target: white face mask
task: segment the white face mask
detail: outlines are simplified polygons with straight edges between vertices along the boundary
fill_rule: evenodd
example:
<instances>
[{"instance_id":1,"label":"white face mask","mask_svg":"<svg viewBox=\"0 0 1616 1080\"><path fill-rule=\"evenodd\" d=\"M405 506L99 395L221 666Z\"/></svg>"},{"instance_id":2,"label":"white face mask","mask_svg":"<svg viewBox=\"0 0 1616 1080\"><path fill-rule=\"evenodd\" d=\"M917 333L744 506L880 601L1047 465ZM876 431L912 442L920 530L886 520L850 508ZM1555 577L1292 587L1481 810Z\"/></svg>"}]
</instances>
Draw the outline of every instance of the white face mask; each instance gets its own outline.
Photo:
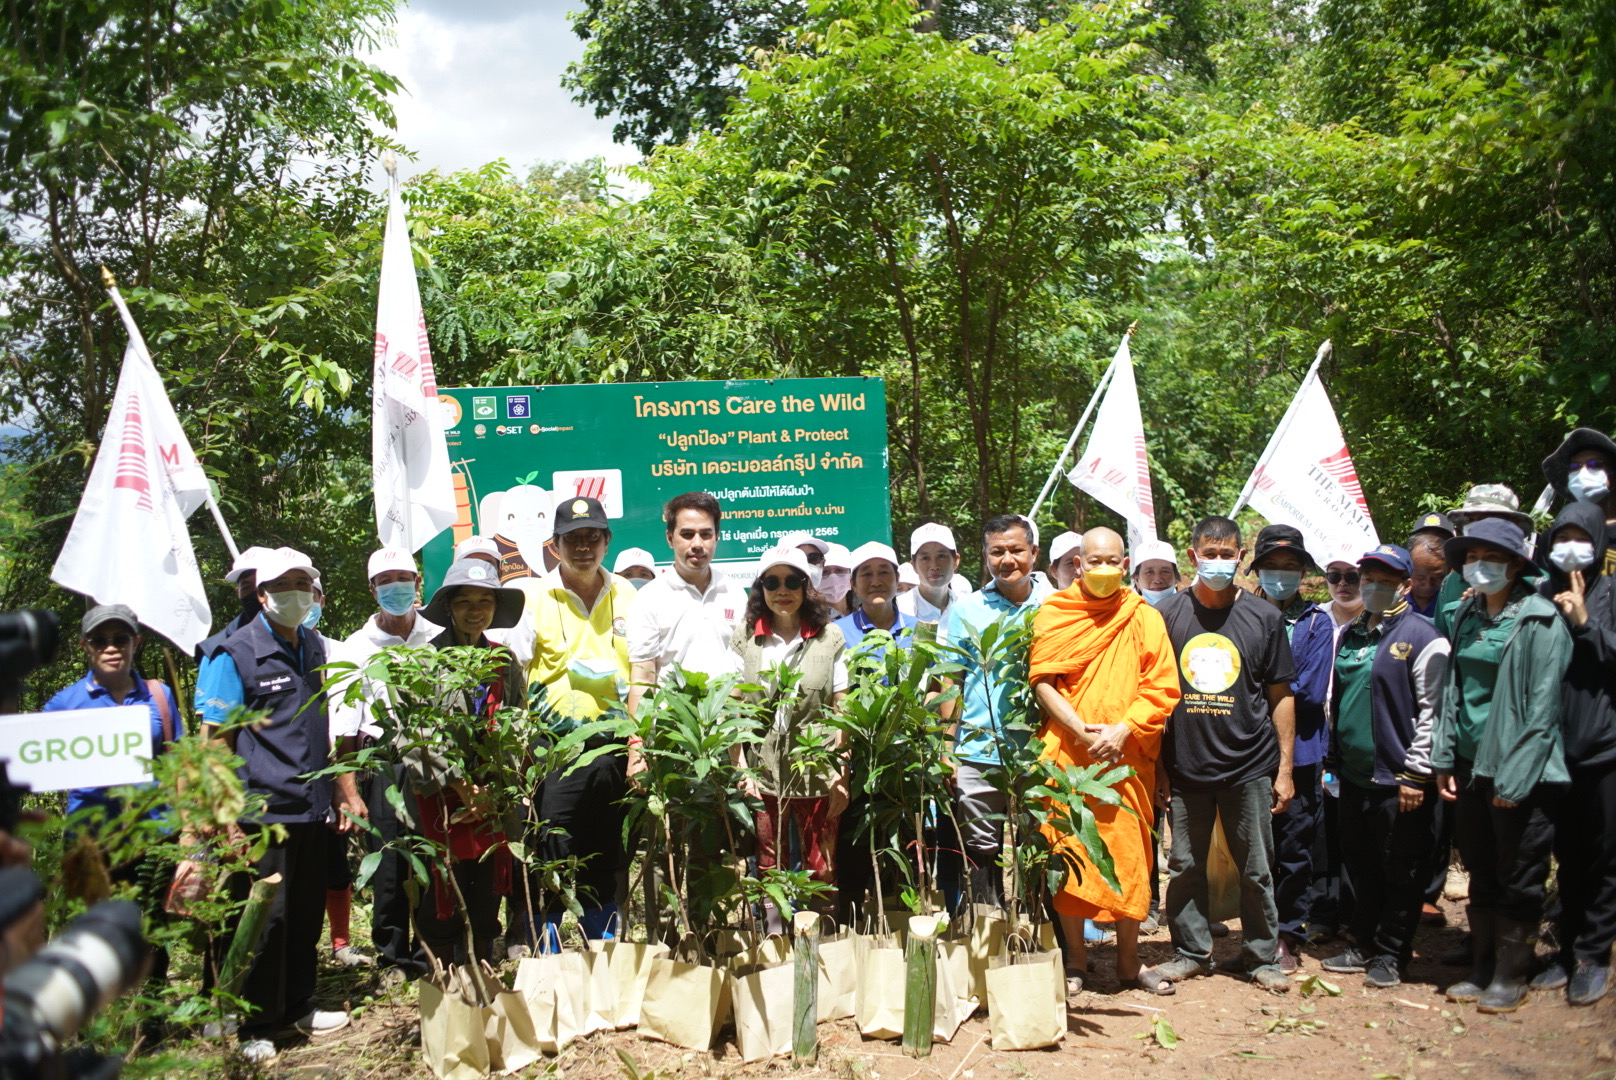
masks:
<instances>
[{"instance_id":1,"label":"white face mask","mask_svg":"<svg viewBox=\"0 0 1616 1080\"><path fill-rule=\"evenodd\" d=\"M1560 541L1553 545L1550 552L1550 561L1558 568L1567 573L1583 570L1593 565L1595 558L1594 546L1591 541Z\"/></svg>"},{"instance_id":2,"label":"white face mask","mask_svg":"<svg viewBox=\"0 0 1616 1080\"><path fill-rule=\"evenodd\" d=\"M1603 499L1609 491L1609 482L1606 470L1597 466L1585 465L1569 473L1567 487L1569 492L1576 500L1584 502L1597 502Z\"/></svg>"},{"instance_id":3,"label":"white face mask","mask_svg":"<svg viewBox=\"0 0 1616 1080\"><path fill-rule=\"evenodd\" d=\"M264 610L271 621L281 626L297 626L301 624L313 606L314 600L312 591L290 589L277 592L265 592Z\"/></svg>"},{"instance_id":4,"label":"white face mask","mask_svg":"<svg viewBox=\"0 0 1616 1080\"><path fill-rule=\"evenodd\" d=\"M1489 595L1495 594L1508 586L1507 570L1509 566L1505 563L1486 560L1465 563L1461 572L1465 581L1481 593Z\"/></svg>"}]
</instances>

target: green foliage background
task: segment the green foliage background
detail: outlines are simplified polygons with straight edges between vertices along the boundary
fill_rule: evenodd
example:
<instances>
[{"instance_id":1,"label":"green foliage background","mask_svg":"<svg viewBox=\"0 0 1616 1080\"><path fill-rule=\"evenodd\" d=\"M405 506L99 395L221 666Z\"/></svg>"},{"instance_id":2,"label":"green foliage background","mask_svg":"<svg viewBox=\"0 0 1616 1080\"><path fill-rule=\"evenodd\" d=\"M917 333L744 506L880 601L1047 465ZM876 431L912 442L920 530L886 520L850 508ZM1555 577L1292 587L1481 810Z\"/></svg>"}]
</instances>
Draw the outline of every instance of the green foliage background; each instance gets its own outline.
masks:
<instances>
[{"instance_id":1,"label":"green foliage background","mask_svg":"<svg viewBox=\"0 0 1616 1080\"><path fill-rule=\"evenodd\" d=\"M587 51L565 78L583 103L611 112L647 156L620 177L591 162L419 173L407 187L429 327L443 385L867 374L887 377L896 533L932 517L970 534L991 512L1027 508L1125 327L1139 320L1134 346L1163 531L1180 542L1196 515L1228 508L1322 337L1336 345L1324 372L1378 524L1390 539L1424 506L1451 504L1469 482L1507 481L1530 503L1542 483L1537 463L1576 422L1609 428L1616 287L1616 8L1596 0L1547 7L1518 1L1188 0L1145 6L818 0L801 6L590 0L574 19ZM0 480L0 605L44 604L76 616L79 602L46 583L102 429L124 342L96 278L103 263L125 284L180 413L242 543L291 543L314 554L329 588L328 627L346 633L370 607L360 567L372 543L366 403L382 206L366 176L390 129L397 81L360 58L391 28L391 0L137 4L35 0L0 29L0 262L5 274L0 422L17 427ZM1040 519L1045 534L1110 517L1062 485ZM224 571L222 544L201 518L192 530L210 580Z\"/></svg>"}]
</instances>

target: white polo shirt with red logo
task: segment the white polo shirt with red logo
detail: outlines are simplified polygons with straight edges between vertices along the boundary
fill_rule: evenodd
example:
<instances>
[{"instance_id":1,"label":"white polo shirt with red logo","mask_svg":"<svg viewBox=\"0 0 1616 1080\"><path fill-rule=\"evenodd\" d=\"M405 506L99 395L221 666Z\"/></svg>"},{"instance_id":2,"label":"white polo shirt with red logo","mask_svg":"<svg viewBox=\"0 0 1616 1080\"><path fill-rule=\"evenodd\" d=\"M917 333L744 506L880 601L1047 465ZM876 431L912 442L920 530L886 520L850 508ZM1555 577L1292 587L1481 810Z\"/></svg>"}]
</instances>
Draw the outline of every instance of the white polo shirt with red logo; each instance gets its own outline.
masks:
<instances>
[{"instance_id":1,"label":"white polo shirt with red logo","mask_svg":"<svg viewBox=\"0 0 1616 1080\"><path fill-rule=\"evenodd\" d=\"M741 671L741 659L731 646L735 624L743 617L747 601L747 591L715 568L705 593L679 575L676 568L671 568L639 590L626 621L630 663L655 663L659 681L667 676L674 665L716 677Z\"/></svg>"}]
</instances>

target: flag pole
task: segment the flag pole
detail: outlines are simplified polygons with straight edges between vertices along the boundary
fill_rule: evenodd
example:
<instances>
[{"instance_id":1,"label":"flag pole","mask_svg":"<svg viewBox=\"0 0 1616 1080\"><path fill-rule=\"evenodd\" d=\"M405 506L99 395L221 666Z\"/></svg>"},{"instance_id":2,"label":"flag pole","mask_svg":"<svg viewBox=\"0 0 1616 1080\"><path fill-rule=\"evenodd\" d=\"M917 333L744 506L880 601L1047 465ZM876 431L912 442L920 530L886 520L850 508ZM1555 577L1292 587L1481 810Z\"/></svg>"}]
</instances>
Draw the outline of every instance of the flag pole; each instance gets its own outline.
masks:
<instances>
[{"instance_id":1,"label":"flag pole","mask_svg":"<svg viewBox=\"0 0 1616 1080\"><path fill-rule=\"evenodd\" d=\"M1112 360L1103 374L1070 437L1027 516L1028 520L1033 520L1061 474L1065 462L1072 452L1076 442L1114 374L1116 365L1114 353ZM1131 339L1139 323L1135 319L1125 332L1125 340Z\"/></svg>"},{"instance_id":2,"label":"flag pole","mask_svg":"<svg viewBox=\"0 0 1616 1080\"><path fill-rule=\"evenodd\" d=\"M1233 519L1247 503L1258 475L1282 441L1293 419L1302 391L1315 376L1324 359L1331 355L1333 348L1330 339L1325 339L1319 347L1315 358L1300 384L1279 425L1249 476L1228 516Z\"/></svg>"},{"instance_id":3,"label":"flag pole","mask_svg":"<svg viewBox=\"0 0 1616 1080\"><path fill-rule=\"evenodd\" d=\"M129 334L140 343L141 350L149 357L150 352L116 283L115 277L109 269L103 265L101 269L102 280ZM216 499L213 482L209 478L206 502L220 531L227 549L233 561L239 557L239 551Z\"/></svg>"}]
</instances>

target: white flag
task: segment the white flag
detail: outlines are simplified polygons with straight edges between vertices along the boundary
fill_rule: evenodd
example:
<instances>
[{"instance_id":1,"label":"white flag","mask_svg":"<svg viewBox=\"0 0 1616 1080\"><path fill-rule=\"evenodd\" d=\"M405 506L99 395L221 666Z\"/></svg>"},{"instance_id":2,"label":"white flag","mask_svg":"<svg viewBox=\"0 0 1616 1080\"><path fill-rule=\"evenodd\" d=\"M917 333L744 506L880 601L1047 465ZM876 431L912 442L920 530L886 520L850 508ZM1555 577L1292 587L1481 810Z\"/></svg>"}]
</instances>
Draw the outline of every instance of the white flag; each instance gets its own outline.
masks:
<instances>
[{"instance_id":1,"label":"white flag","mask_svg":"<svg viewBox=\"0 0 1616 1080\"><path fill-rule=\"evenodd\" d=\"M1248 481L1246 501L1271 522L1292 525L1302 532L1310 554L1322 566L1334 561L1356 562L1379 542L1365 498L1334 411L1314 363Z\"/></svg>"},{"instance_id":2,"label":"white flag","mask_svg":"<svg viewBox=\"0 0 1616 1080\"><path fill-rule=\"evenodd\" d=\"M456 520L456 504L443 423L402 200L395 176L390 187L379 287L373 369L373 483L379 543L416 551Z\"/></svg>"},{"instance_id":3,"label":"white flag","mask_svg":"<svg viewBox=\"0 0 1616 1080\"><path fill-rule=\"evenodd\" d=\"M1145 437L1128 336L1124 336L1113 362L1113 376L1100 405L1085 450L1067 476L1068 481L1126 519L1129 529L1130 551L1142 541L1157 539Z\"/></svg>"},{"instance_id":4,"label":"white flag","mask_svg":"<svg viewBox=\"0 0 1616 1080\"><path fill-rule=\"evenodd\" d=\"M208 481L181 427L137 327L116 288L110 292L130 335L105 431L75 519L50 576L54 582L103 604L127 604L146 625L162 634L188 654L209 634L211 615L185 519L208 498Z\"/></svg>"}]
</instances>

